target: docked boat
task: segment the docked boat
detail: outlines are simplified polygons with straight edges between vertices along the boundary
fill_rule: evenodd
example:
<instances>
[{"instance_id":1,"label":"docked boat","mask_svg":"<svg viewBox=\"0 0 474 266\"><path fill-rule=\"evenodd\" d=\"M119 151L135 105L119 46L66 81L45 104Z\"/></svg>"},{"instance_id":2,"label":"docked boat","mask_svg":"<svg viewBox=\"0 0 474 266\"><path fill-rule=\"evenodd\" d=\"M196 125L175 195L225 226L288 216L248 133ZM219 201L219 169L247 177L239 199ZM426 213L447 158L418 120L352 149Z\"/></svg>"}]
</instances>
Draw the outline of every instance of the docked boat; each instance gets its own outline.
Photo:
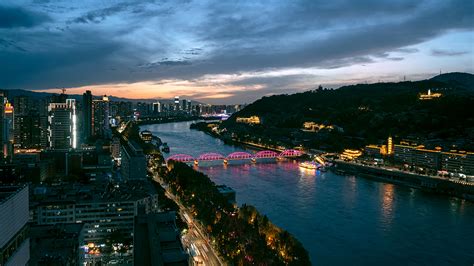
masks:
<instances>
[{"instance_id":1,"label":"docked boat","mask_svg":"<svg viewBox=\"0 0 474 266\"><path fill-rule=\"evenodd\" d=\"M310 169L317 169L318 167L318 165L314 162L308 161L306 161L299 164L299 166L303 168Z\"/></svg>"},{"instance_id":2,"label":"docked boat","mask_svg":"<svg viewBox=\"0 0 474 266\"><path fill-rule=\"evenodd\" d=\"M169 153L170 151L170 149L168 145L166 144L168 143L163 143L162 146L162 152Z\"/></svg>"}]
</instances>

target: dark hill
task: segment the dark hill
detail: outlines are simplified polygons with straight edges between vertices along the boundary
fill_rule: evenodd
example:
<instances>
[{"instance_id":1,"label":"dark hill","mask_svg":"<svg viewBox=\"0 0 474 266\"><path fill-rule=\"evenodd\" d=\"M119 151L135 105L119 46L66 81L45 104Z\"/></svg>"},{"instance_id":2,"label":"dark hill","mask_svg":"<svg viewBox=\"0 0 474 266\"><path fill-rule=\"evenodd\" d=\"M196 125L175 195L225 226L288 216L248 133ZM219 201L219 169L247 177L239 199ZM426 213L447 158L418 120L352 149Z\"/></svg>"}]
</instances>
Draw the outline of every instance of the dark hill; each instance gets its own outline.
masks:
<instances>
[{"instance_id":1,"label":"dark hill","mask_svg":"<svg viewBox=\"0 0 474 266\"><path fill-rule=\"evenodd\" d=\"M429 80L442 82L460 87L462 87L474 91L474 75L469 73L454 72L450 73L441 74L430 79Z\"/></svg>"},{"instance_id":2,"label":"dark hill","mask_svg":"<svg viewBox=\"0 0 474 266\"><path fill-rule=\"evenodd\" d=\"M258 139L271 139L281 144L298 143L302 138L311 145L318 142L315 138L320 138L319 142L332 142L327 139L336 136L341 145L363 145L367 143L373 143L385 138L390 134L400 138L411 137L418 139L459 140L465 140L474 139L474 121L473 112L468 111L474 106L474 91L470 89L470 81L474 75L463 73L452 73L438 76L432 79L413 82L363 84L345 86L335 90L319 88L315 90L289 95L280 95L265 97L253 103L234 115L221 125L236 136L245 136ZM329 133L298 136L298 131L306 121L335 125L343 128L345 132L338 135L334 132ZM258 126L250 126L235 122L236 117L247 117L253 115L258 115L264 123ZM419 100L420 93L426 93L429 88L433 92L443 93L442 97L426 101ZM324 143L334 146L334 143Z\"/></svg>"}]
</instances>

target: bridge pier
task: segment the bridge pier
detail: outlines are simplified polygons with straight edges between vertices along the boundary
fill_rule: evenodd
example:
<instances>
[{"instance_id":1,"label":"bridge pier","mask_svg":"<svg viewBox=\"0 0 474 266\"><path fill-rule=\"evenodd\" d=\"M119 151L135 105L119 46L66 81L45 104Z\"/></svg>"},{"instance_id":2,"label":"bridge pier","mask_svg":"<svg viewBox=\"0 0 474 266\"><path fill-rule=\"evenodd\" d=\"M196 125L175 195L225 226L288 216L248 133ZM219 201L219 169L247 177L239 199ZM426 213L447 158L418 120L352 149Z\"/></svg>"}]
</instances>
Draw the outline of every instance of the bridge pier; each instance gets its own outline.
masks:
<instances>
[{"instance_id":1,"label":"bridge pier","mask_svg":"<svg viewBox=\"0 0 474 266\"><path fill-rule=\"evenodd\" d=\"M226 159L224 159L223 162L224 165L227 165L228 164L228 160Z\"/></svg>"},{"instance_id":2,"label":"bridge pier","mask_svg":"<svg viewBox=\"0 0 474 266\"><path fill-rule=\"evenodd\" d=\"M194 160L194 165L196 166L200 165L199 164L198 160Z\"/></svg>"},{"instance_id":3,"label":"bridge pier","mask_svg":"<svg viewBox=\"0 0 474 266\"><path fill-rule=\"evenodd\" d=\"M257 161L256 158L251 158L251 162L254 163L258 162Z\"/></svg>"}]
</instances>

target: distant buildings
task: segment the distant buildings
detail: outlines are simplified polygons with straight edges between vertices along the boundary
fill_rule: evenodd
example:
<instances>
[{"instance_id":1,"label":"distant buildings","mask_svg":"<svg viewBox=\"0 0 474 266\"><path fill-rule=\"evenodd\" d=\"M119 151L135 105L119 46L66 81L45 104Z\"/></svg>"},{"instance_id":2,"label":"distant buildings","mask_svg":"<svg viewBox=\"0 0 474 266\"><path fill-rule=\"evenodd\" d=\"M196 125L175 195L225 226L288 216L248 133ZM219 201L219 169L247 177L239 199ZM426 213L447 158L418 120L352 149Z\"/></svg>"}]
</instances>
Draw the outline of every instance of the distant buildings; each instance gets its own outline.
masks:
<instances>
[{"instance_id":1,"label":"distant buildings","mask_svg":"<svg viewBox=\"0 0 474 266\"><path fill-rule=\"evenodd\" d=\"M236 122L240 123L253 124L260 124L261 122L260 118L257 116L253 116L249 117L238 117L236 118Z\"/></svg>"},{"instance_id":2,"label":"distant buildings","mask_svg":"<svg viewBox=\"0 0 474 266\"><path fill-rule=\"evenodd\" d=\"M442 94L440 93L433 93L432 94L431 89L428 89L427 93L425 94L421 93L419 96L419 99L422 100L430 100L438 98L442 96Z\"/></svg>"},{"instance_id":3,"label":"distant buildings","mask_svg":"<svg viewBox=\"0 0 474 266\"><path fill-rule=\"evenodd\" d=\"M12 266L23 265L27 265L30 258L30 242L28 234L28 226L27 224L29 216L28 197L28 186L0 186L0 265Z\"/></svg>"},{"instance_id":4,"label":"distant buildings","mask_svg":"<svg viewBox=\"0 0 474 266\"><path fill-rule=\"evenodd\" d=\"M436 171L444 171L448 173L455 173L469 175L474 175L474 152L459 151L455 150L447 151L443 151L441 147L437 147L434 149L428 149L423 145L417 145L405 141L401 141L400 144L393 144L393 140L390 136L388 139L387 145L367 145L364 149L364 153L369 156L376 157L387 156L391 156L395 162L401 163L424 168Z\"/></svg>"}]
</instances>

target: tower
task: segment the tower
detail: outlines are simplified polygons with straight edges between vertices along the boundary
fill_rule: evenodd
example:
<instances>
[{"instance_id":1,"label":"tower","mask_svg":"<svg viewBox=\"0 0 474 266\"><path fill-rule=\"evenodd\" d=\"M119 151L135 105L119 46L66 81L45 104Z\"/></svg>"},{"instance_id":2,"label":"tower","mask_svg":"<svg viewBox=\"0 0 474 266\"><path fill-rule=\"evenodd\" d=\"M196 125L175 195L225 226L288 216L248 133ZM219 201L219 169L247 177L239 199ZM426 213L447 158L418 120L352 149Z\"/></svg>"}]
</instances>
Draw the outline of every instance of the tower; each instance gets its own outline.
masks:
<instances>
[{"instance_id":1,"label":"tower","mask_svg":"<svg viewBox=\"0 0 474 266\"><path fill-rule=\"evenodd\" d=\"M387 142L387 155L392 155L394 151L394 149L393 140L391 136L389 136Z\"/></svg>"},{"instance_id":2,"label":"tower","mask_svg":"<svg viewBox=\"0 0 474 266\"><path fill-rule=\"evenodd\" d=\"M91 137L92 133L92 96L91 91L87 90L83 95L82 109L83 107L82 114L83 119L82 128L82 136L83 140L86 140Z\"/></svg>"}]
</instances>

